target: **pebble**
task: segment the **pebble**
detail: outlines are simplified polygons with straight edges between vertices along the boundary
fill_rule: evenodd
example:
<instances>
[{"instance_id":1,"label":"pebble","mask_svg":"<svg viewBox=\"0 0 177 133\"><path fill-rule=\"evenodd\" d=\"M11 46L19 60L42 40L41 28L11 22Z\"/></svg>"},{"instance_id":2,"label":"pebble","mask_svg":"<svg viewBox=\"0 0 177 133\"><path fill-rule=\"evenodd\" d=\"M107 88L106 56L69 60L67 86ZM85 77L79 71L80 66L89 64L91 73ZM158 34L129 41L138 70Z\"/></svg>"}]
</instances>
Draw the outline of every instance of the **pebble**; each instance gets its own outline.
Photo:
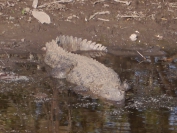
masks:
<instances>
[{"instance_id":1,"label":"pebble","mask_svg":"<svg viewBox=\"0 0 177 133\"><path fill-rule=\"evenodd\" d=\"M24 42L25 40L25 38L21 39L21 42Z\"/></svg>"},{"instance_id":2,"label":"pebble","mask_svg":"<svg viewBox=\"0 0 177 133\"><path fill-rule=\"evenodd\" d=\"M138 36L136 35L138 34L131 34L131 36L129 37L131 41L136 41Z\"/></svg>"},{"instance_id":3,"label":"pebble","mask_svg":"<svg viewBox=\"0 0 177 133\"><path fill-rule=\"evenodd\" d=\"M26 7L25 9L24 7L24 11L27 13L28 13L30 12L30 8Z\"/></svg>"},{"instance_id":4,"label":"pebble","mask_svg":"<svg viewBox=\"0 0 177 133\"><path fill-rule=\"evenodd\" d=\"M10 15L9 20L14 20L16 18L11 16Z\"/></svg>"}]
</instances>

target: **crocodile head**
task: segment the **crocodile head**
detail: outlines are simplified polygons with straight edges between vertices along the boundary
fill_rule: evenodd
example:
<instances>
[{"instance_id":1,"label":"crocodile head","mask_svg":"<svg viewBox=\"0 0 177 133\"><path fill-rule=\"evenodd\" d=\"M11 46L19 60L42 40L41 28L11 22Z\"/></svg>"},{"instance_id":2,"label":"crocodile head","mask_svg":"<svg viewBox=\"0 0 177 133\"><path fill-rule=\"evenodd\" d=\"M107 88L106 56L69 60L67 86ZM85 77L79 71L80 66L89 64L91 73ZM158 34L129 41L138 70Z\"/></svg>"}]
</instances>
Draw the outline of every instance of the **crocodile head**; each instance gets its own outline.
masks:
<instances>
[{"instance_id":1,"label":"crocodile head","mask_svg":"<svg viewBox=\"0 0 177 133\"><path fill-rule=\"evenodd\" d=\"M123 101L124 101L125 95L125 91L116 89L109 89L111 90L115 90L113 91L108 91L110 90L106 91L108 92L102 91L99 95L109 101L120 101L118 102Z\"/></svg>"},{"instance_id":2,"label":"crocodile head","mask_svg":"<svg viewBox=\"0 0 177 133\"><path fill-rule=\"evenodd\" d=\"M94 89L96 90L100 90L101 91L96 91L98 92L94 91L97 95L109 101L122 102L125 100L125 91L127 91L129 87L127 83L125 82L124 81L121 85L119 84L112 84L114 83L105 84L98 87L102 87L98 89Z\"/></svg>"}]
</instances>

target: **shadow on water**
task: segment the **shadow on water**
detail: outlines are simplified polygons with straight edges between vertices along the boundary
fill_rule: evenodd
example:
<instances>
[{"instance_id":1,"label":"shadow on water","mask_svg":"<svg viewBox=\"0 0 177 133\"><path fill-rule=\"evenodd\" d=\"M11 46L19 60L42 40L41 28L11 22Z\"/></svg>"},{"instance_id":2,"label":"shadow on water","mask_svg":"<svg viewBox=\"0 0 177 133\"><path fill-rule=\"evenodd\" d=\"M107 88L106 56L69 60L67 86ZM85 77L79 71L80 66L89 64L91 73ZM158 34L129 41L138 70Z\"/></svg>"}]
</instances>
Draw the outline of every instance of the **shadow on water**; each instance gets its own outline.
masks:
<instances>
[{"instance_id":1,"label":"shadow on water","mask_svg":"<svg viewBox=\"0 0 177 133\"><path fill-rule=\"evenodd\" d=\"M1 68L0 81L0 132L18 133L98 133L143 133L147 132L154 133L158 132L165 133L177 132L177 101L176 97L177 93L176 86L177 88L177 63L175 59L169 60L163 57L149 57L148 62L144 61L141 57L131 56L122 56L104 55L101 57L96 57L97 60L112 68L118 73L122 81L127 80L131 87L131 88L126 95L125 107L116 107L106 104L101 101L83 97L72 92L73 85L68 83L64 80L59 80L51 78L48 73L46 65L40 67L42 56L38 55L32 56L27 54L25 55L11 56L16 63L4 60L6 55L1 55L1 60L2 66L9 63L13 68L7 67ZM18 78L23 75L25 77Z\"/></svg>"}]
</instances>

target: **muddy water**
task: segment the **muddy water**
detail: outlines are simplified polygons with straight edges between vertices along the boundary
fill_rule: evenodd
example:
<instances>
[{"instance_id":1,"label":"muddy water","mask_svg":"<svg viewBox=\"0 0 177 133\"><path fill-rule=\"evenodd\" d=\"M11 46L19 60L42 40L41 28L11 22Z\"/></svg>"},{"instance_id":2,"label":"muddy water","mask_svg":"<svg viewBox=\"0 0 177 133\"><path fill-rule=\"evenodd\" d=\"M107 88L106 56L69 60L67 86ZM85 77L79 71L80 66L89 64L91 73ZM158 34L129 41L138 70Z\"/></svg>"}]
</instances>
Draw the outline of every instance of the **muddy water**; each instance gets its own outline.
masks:
<instances>
[{"instance_id":1,"label":"muddy water","mask_svg":"<svg viewBox=\"0 0 177 133\"><path fill-rule=\"evenodd\" d=\"M120 76L122 81L126 79L132 88L127 92L125 104L120 107L109 105L98 100L83 97L72 92L72 87L75 87L64 80L57 80L50 77L48 69L45 65L41 65L42 63L38 54L36 58L32 58L28 55L13 55L9 56L18 63L10 62L11 67L0 68L6 73L1 74L0 89L0 133L81 133L146 133L144 132L153 133L170 133L177 132L177 101L176 97L177 93L177 64L174 59L168 61L161 57L148 57L148 61L145 61L140 57L133 56L129 57L128 56L124 57L109 55L104 55L101 57L96 57L97 60L114 69ZM7 55L1 55L2 66L7 63L4 59ZM22 78L18 78L21 76L25 76ZM17 62L18 58L21 60Z\"/></svg>"}]
</instances>

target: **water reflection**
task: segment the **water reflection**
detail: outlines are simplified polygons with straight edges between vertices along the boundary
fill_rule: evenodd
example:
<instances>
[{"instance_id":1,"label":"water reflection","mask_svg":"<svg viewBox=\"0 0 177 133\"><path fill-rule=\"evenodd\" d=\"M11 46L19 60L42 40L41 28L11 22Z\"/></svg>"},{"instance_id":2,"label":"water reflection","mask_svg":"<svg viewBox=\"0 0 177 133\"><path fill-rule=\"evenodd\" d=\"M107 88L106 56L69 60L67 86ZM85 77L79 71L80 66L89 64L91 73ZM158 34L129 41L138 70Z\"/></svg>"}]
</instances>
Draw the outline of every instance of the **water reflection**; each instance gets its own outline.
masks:
<instances>
[{"instance_id":1,"label":"water reflection","mask_svg":"<svg viewBox=\"0 0 177 133\"><path fill-rule=\"evenodd\" d=\"M156 58L151 57L151 62L144 62L138 63L137 59L133 57L123 57L108 55L103 56L96 59L112 68L119 73L121 80L127 79L130 84L132 89L127 93L125 105L124 107L116 107L95 99L85 98L72 92L72 88L74 85L70 84L64 80L57 80L50 77L47 72L38 68L37 64L32 63L32 64L17 63L12 70L22 76L26 76L30 79L27 81L5 82L1 79L0 88L0 132L19 133L77 133L129 133L162 132L166 133L171 132L177 132L177 110L176 87L176 75L176 62L163 62Z\"/></svg>"}]
</instances>

